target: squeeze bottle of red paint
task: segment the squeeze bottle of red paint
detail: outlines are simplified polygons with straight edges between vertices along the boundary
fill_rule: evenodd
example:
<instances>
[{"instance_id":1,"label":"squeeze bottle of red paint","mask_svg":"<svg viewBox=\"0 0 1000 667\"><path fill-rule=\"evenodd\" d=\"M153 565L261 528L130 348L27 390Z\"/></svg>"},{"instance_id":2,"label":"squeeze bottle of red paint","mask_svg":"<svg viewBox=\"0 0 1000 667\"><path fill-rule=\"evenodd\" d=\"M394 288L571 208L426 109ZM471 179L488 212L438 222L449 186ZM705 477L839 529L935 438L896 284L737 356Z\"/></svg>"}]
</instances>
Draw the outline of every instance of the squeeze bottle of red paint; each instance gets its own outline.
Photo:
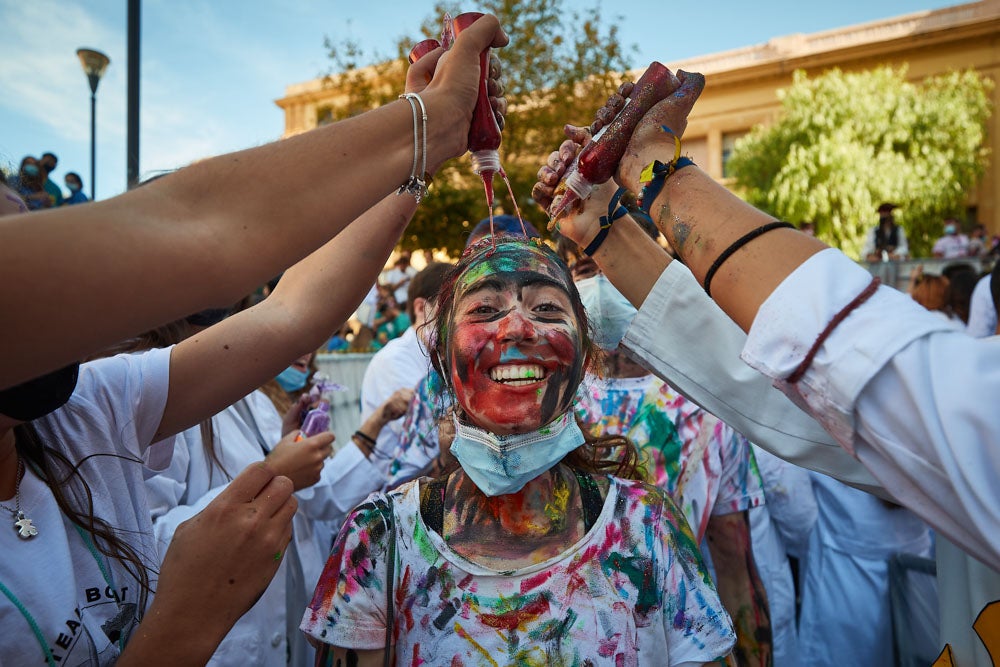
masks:
<instances>
[{"instance_id":1,"label":"squeeze bottle of red paint","mask_svg":"<svg viewBox=\"0 0 1000 667\"><path fill-rule=\"evenodd\" d=\"M482 176L485 183L492 180L492 175L501 169L498 149L502 138L501 132L489 100L487 85L489 70L489 61L490 49L486 48L480 55L480 69L479 90L468 137L468 149L471 153L471 159L474 172ZM455 38L484 14L477 12L467 12L459 15L452 20L452 28ZM486 188L491 189L489 183Z\"/></svg>"},{"instance_id":2,"label":"squeeze bottle of red paint","mask_svg":"<svg viewBox=\"0 0 1000 667\"><path fill-rule=\"evenodd\" d=\"M584 148L570 167L555 191L564 195L557 208L550 212L550 220L556 220L573 205L589 196L594 186L605 182L611 178L639 121L653 106L668 96L675 89L671 84L675 79L664 65L654 61L637 81L625 106L612 121L602 128Z\"/></svg>"}]
</instances>

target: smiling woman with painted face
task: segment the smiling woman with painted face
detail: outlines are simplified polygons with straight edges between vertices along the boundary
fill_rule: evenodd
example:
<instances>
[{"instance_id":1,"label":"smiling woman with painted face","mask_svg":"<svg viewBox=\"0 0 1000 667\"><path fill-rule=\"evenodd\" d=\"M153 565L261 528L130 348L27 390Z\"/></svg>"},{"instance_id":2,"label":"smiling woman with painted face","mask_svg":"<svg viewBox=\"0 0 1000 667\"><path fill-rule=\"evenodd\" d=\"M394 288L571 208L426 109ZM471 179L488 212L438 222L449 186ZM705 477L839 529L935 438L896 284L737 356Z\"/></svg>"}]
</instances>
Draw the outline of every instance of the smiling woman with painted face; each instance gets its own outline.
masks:
<instances>
[{"instance_id":1,"label":"smiling woman with painted face","mask_svg":"<svg viewBox=\"0 0 1000 667\"><path fill-rule=\"evenodd\" d=\"M634 450L626 440L590 441L579 428L570 407L592 354L586 316L566 265L544 245L502 237L479 242L467 250L440 292L432 360L454 396L456 436L451 451L461 467L438 479L421 479L364 503L352 513L338 538L301 626L309 636L332 647L331 664L394 664L509 665L682 665L711 663L729 654L735 638L682 514L663 493L636 480Z\"/></svg>"}]
</instances>

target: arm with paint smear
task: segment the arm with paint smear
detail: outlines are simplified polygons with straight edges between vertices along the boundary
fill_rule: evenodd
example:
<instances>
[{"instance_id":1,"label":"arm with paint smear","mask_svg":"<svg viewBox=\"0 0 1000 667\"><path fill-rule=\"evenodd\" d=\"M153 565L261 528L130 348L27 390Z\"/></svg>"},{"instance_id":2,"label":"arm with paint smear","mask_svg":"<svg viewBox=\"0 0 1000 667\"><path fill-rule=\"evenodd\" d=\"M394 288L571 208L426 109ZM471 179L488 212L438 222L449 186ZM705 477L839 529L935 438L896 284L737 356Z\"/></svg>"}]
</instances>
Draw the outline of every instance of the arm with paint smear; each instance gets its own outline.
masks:
<instances>
[{"instance_id":1,"label":"arm with paint smear","mask_svg":"<svg viewBox=\"0 0 1000 667\"><path fill-rule=\"evenodd\" d=\"M731 616L737 636L734 653L739 665L772 665L772 638L769 609L766 594L753 557L749 524L748 511L742 511L721 515L712 516L707 524L706 537L716 573L716 583L722 603Z\"/></svg>"}]
</instances>

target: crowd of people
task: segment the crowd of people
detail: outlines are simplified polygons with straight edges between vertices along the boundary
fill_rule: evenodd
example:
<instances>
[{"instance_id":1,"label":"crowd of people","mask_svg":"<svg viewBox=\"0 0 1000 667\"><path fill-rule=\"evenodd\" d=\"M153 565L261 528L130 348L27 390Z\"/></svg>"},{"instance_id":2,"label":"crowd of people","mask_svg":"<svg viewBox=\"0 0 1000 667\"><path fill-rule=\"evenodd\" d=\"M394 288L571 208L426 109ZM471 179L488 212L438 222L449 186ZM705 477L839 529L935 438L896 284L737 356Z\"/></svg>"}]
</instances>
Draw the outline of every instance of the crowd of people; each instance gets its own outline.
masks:
<instances>
[{"instance_id":1,"label":"crowd of people","mask_svg":"<svg viewBox=\"0 0 1000 667\"><path fill-rule=\"evenodd\" d=\"M50 152L46 152L39 158L32 156L23 156L17 172L9 176L0 169L0 182L5 183L18 194L29 210L37 210L88 202L89 198L83 192L83 181L77 172L66 172L64 178L67 194L51 179L58 164L58 157Z\"/></svg>"},{"instance_id":2,"label":"crowd of people","mask_svg":"<svg viewBox=\"0 0 1000 667\"><path fill-rule=\"evenodd\" d=\"M913 275L910 296L883 285L837 250L749 206L679 154L687 119L706 82L696 73L669 74L671 94L638 122L613 178L555 221L555 245L510 215L476 225L459 260L413 268L407 253L383 270L424 193L418 162L430 173L464 151L478 93L481 52L508 40L494 17L485 16L410 66L404 99L295 138L198 163L98 205L39 211L17 187L0 184L0 305L10 316L0 334L0 503L15 529L1 533L0 655L14 664L418 665L885 665L908 660L986 666L1000 638L1000 476L991 396L1000 277L957 266L946 277ZM315 352L351 347L361 332L344 329L355 312L377 345L362 382L361 425L352 435L323 427L324 379L316 371ZM547 210L559 203L561 181L580 150L626 100L613 94L590 128L574 127L541 169L531 196ZM905 255L905 236L884 204L876 253ZM499 115L506 110L499 66L492 66L486 88ZM274 191L241 187L267 164ZM280 272L262 301L245 296ZM964 307L954 296L961 282L970 297Z\"/></svg>"}]
</instances>

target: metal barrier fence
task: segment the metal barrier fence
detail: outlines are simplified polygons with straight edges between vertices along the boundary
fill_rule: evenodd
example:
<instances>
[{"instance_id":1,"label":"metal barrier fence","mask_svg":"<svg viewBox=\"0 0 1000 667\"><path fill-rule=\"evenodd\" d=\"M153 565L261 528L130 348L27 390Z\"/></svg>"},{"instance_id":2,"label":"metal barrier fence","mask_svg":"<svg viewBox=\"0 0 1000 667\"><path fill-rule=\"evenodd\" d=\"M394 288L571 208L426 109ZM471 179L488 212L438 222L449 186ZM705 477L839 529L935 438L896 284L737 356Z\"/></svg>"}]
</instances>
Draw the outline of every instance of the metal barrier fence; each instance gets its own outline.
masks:
<instances>
[{"instance_id":1,"label":"metal barrier fence","mask_svg":"<svg viewBox=\"0 0 1000 667\"><path fill-rule=\"evenodd\" d=\"M995 260L991 258L970 258L946 259L928 258L897 261L873 262L861 262L860 264L875 276L879 277L883 284L894 287L904 292L908 290L909 282L912 271L918 267L922 267L923 273L931 275L941 275L943 270L949 265L962 263L967 264L979 273L991 270Z\"/></svg>"}]
</instances>

